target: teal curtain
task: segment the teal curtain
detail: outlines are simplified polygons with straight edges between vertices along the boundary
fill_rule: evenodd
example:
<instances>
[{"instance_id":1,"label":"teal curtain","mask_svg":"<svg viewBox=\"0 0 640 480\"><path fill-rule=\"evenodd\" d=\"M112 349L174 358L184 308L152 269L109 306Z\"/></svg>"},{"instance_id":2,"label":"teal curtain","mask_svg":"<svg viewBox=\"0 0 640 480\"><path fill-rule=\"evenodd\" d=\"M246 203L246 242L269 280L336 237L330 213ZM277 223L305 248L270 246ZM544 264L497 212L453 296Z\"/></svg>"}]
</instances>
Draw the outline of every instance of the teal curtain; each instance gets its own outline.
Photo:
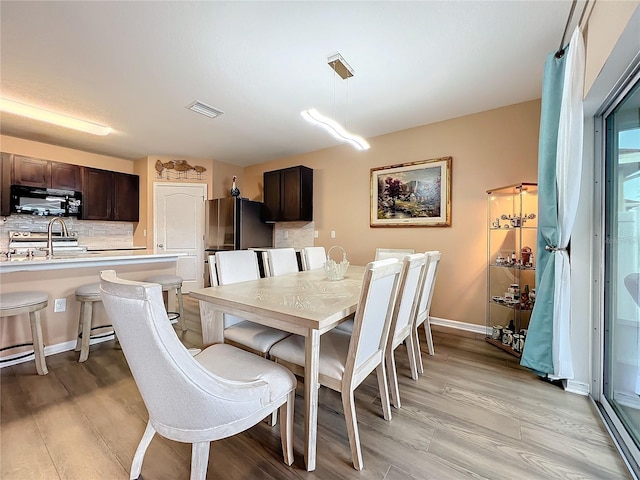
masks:
<instances>
[{"instance_id":1,"label":"teal curtain","mask_svg":"<svg viewBox=\"0 0 640 480\"><path fill-rule=\"evenodd\" d=\"M527 333L527 337L520 364L533 370L541 376L554 373L553 356L553 322L555 279L554 254L544 249L548 245L558 245L558 223L556 177L556 164L558 133L563 86L566 54L557 59L554 52L548 55L545 65L543 80L538 162L538 221L536 283L536 300Z\"/></svg>"}]
</instances>

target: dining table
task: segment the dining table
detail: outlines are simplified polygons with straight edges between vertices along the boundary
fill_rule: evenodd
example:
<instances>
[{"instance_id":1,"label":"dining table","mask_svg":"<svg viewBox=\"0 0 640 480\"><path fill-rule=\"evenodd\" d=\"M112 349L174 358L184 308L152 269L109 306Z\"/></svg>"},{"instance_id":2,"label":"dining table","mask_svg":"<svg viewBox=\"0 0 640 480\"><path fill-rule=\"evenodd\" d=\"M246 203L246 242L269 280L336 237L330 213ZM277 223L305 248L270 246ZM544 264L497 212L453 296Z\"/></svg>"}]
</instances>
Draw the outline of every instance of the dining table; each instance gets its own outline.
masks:
<instances>
[{"instance_id":1,"label":"dining table","mask_svg":"<svg viewBox=\"0 0 640 480\"><path fill-rule=\"evenodd\" d=\"M307 470L312 472L316 467L316 452L317 434L320 336L355 314L359 299L365 267L350 265L342 280L329 280L324 269L311 270L220 286L215 286L191 291L190 296L199 300L204 346L224 342L224 314L231 314L259 324L276 328L305 337L304 395L305 399L305 448L304 457Z\"/></svg>"}]
</instances>

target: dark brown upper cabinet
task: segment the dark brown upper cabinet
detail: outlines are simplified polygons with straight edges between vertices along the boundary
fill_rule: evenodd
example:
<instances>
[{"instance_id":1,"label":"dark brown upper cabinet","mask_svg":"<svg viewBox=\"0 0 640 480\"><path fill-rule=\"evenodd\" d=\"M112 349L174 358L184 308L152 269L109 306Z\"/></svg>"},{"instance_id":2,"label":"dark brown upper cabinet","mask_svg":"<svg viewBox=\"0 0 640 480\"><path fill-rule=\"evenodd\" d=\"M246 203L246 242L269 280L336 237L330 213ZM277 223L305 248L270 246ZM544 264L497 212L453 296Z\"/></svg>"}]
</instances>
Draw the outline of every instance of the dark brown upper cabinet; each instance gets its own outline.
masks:
<instances>
[{"instance_id":1,"label":"dark brown upper cabinet","mask_svg":"<svg viewBox=\"0 0 640 480\"><path fill-rule=\"evenodd\" d=\"M81 189L81 167L75 165L57 162L51 162L50 169L51 167L51 188L67 190L80 191Z\"/></svg>"},{"instance_id":2,"label":"dark brown upper cabinet","mask_svg":"<svg viewBox=\"0 0 640 480\"><path fill-rule=\"evenodd\" d=\"M265 221L269 222L304 221L313 221L313 170L302 165L274 171L264 172L263 176L265 215Z\"/></svg>"},{"instance_id":3,"label":"dark brown upper cabinet","mask_svg":"<svg viewBox=\"0 0 640 480\"><path fill-rule=\"evenodd\" d=\"M140 195L139 180L140 176L114 172L114 211L113 220L120 221L124 221L139 222L139 199Z\"/></svg>"},{"instance_id":4,"label":"dark brown upper cabinet","mask_svg":"<svg viewBox=\"0 0 640 480\"><path fill-rule=\"evenodd\" d=\"M0 216L6 216L10 215L10 195L11 173L11 154L2 153L0 156Z\"/></svg>"},{"instance_id":5,"label":"dark brown upper cabinet","mask_svg":"<svg viewBox=\"0 0 640 480\"><path fill-rule=\"evenodd\" d=\"M12 179L11 184L26 186L67 190L81 191L81 168L77 165L70 164L16 155L9 155L12 159Z\"/></svg>"},{"instance_id":6,"label":"dark brown upper cabinet","mask_svg":"<svg viewBox=\"0 0 640 480\"><path fill-rule=\"evenodd\" d=\"M120 221L128 221L135 222L139 221L139 177L140 176L85 167L83 175L83 196L82 219L87 220Z\"/></svg>"}]
</instances>

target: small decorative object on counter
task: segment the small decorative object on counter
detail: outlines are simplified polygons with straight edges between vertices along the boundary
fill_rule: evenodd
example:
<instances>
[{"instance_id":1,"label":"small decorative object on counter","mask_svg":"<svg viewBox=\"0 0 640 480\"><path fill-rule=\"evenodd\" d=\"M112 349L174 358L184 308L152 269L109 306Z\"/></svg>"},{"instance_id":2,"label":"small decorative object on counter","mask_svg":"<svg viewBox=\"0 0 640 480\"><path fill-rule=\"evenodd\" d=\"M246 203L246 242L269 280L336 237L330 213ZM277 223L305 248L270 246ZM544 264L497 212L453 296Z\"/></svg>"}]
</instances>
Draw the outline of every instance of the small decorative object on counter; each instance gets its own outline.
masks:
<instances>
[{"instance_id":1,"label":"small decorative object on counter","mask_svg":"<svg viewBox=\"0 0 640 480\"><path fill-rule=\"evenodd\" d=\"M505 261L504 257L500 254L499 253L496 259L496 265L503 265Z\"/></svg>"},{"instance_id":2,"label":"small decorative object on counter","mask_svg":"<svg viewBox=\"0 0 640 480\"><path fill-rule=\"evenodd\" d=\"M498 218L497 217L493 223L492 221L492 228L500 228L500 219Z\"/></svg>"},{"instance_id":3,"label":"small decorative object on counter","mask_svg":"<svg viewBox=\"0 0 640 480\"><path fill-rule=\"evenodd\" d=\"M240 192L236 185L236 178L237 178L234 174L232 182L232 187L230 192L233 197L238 197L240 196Z\"/></svg>"},{"instance_id":4,"label":"small decorative object on counter","mask_svg":"<svg viewBox=\"0 0 640 480\"><path fill-rule=\"evenodd\" d=\"M342 280L348 268L349 264L345 251L342 247L338 246L332 246L327 253L327 260L324 266L327 276L329 280ZM331 258L331 253L334 248L340 249L342 252L342 260L338 263Z\"/></svg>"}]
</instances>

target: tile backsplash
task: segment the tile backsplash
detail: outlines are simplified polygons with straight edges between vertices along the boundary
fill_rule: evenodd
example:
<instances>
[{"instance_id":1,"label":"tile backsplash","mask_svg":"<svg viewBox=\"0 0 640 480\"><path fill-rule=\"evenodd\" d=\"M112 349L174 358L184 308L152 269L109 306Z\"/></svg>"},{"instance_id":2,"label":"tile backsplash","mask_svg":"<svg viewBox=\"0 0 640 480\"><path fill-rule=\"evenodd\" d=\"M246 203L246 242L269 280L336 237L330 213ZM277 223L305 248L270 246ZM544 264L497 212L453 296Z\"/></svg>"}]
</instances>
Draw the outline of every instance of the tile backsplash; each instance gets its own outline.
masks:
<instances>
[{"instance_id":1,"label":"tile backsplash","mask_svg":"<svg viewBox=\"0 0 640 480\"><path fill-rule=\"evenodd\" d=\"M106 249L125 248L133 246L133 222L108 222L81 220L71 217L65 217L64 221L69 231L77 232L79 245L94 249ZM9 231L23 231L46 232L50 219L56 217L43 217L28 215L19 215L13 214L0 221L0 251L8 251ZM60 225L54 225L54 232L60 231Z\"/></svg>"},{"instance_id":2,"label":"tile backsplash","mask_svg":"<svg viewBox=\"0 0 640 480\"><path fill-rule=\"evenodd\" d=\"M79 245L92 249L108 249L125 248L133 246L133 223L128 222L98 221L78 220L74 217L65 217L64 221L69 231L77 232ZM274 246L278 248L291 247L298 249L314 245L314 222L283 222L274 224ZM35 231L46 232L51 217L43 217L28 215L19 215L15 214L4 218L4 222L0 218L0 251L8 251L9 231ZM59 232L60 225L54 225L54 231Z\"/></svg>"},{"instance_id":3,"label":"tile backsplash","mask_svg":"<svg viewBox=\"0 0 640 480\"><path fill-rule=\"evenodd\" d=\"M280 223L276 223L274 229L274 248L283 248L292 247L298 249L306 247L314 246L314 222L284 222Z\"/></svg>"}]
</instances>

